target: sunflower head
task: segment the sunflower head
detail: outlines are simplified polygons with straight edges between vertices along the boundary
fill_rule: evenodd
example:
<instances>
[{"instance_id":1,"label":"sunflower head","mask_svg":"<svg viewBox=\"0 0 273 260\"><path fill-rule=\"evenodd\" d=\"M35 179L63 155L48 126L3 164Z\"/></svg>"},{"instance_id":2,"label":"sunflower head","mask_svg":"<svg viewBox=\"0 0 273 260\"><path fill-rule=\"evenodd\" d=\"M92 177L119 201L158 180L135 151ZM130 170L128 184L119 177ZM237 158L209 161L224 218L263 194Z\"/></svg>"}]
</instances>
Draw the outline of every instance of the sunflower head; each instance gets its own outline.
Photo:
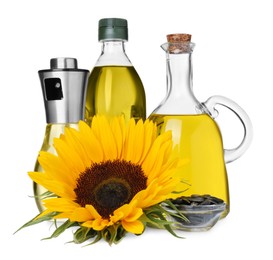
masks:
<instances>
[{"instance_id":1,"label":"sunflower head","mask_svg":"<svg viewBox=\"0 0 273 260\"><path fill-rule=\"evenodd\" d=\"M140 165L123 160L117 159L115 160L109 160L99 163L94 163L81 174L77 180L76 188L74 189L76 196L76 202L83 207L88 204L94 206L98 212L104 219L108 219L114 211L121 206L130 202L135 195L142 190L146 189L147 185L147 178Z\"/></svg>"},{"instance_id":2,"label":"sunflower head","mask_svg":"<svg viewBox=\"0 0 273 260\"><path fill-rule=\"evenodd\" d=\"M80 120L78 130L66 128L64 134L54 140L56 155L46 152L40 152L39 160L44 172L28 172L33 181L43 186L57 197L46 198L43 202L45 209L36 219L47 218L51 216L55 219L67 218L68 223L78 224L79 228L74 237L85 233L86 239L90 237L90 232L98 237L114 242L126 232L141 234L144 230L146 224L151 221L148 212L154 207L159 207L160 203L168 199L182 196L176 191L179 180L173 176L179 161L173 154L171 132L167 132L157 137L156 124L148 120L135 122L132 118L127 126L123 117L115 117L110 121L102 116L94 116L91 126ZM163 213L158 215L161 221L165 219Z\"/></svg>"}]
</instances>

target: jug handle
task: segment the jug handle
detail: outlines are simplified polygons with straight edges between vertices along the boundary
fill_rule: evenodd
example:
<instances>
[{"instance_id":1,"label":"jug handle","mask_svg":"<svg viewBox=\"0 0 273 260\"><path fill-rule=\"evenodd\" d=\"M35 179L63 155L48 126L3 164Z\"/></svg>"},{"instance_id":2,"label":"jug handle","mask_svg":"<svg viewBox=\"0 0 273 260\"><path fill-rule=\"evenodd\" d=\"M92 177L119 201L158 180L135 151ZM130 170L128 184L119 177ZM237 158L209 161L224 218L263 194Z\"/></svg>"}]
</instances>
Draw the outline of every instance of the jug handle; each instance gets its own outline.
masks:
<instances>
[{"instance_id":1,"label":"jug handle","mask_svg":"<svg viewBox=\"0 0 273 260\"><path fill-rule=\"evenodd\" d=\"M249 147L252 139L253 131L252 124L250 119L246 112L236 103L232 100L222 96L213 96L203 103L202 104L202 105L205 110L205 112L209 114L212 118L216 118L218 116L218 112L215 108L216 105L221 105L229 109L234 112L239 119L243 126L244 130L244 135L243 139L240 144L236 147L232 149L224 149L224 157L225 163L229 163L239 158Z\"/></svg>"}]
</instances>

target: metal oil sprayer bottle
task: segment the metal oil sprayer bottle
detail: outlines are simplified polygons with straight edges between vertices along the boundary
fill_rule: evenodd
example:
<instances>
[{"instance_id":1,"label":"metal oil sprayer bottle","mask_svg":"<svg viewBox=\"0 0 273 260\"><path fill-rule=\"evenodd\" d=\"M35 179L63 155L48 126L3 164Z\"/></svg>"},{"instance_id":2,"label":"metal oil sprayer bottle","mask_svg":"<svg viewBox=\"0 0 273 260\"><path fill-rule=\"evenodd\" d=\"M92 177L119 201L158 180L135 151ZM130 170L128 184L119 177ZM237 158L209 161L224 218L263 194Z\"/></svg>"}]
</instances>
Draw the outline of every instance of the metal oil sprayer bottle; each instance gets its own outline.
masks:
<instances>
[{"instance_id":1,"label":"metal oil sprayer bottle","mask_svg":"<svg viewBox=\"0 0 273 260\"><path fill-rule=\"evenodd\" d=\"M212 196L225 202L225 208L221 213L221 217L225 217L228 213L230 204L228 182L225 163L229 163L241 156L249 147L252 136L252 127L250 119L243 109L230 99L220 96L212 96L206 102L202 103L197 100L193 93L192 86L192 53L195 45L191 42L191 35L185 34L175 34L167 36L168 42L161 46L166 53L167 57L167 95L165 99L152 113L149 118L157 124L159 134L169 130L172 130L173 147L177 152L180 158L186 162L178 168L176 174L185 182L189 184L188 186L181 182L181 190L186 189L182 194L185 197L189 197L194 196L198 199L203 196ZM230 150L223 149L223 143L220 130L214 119L217 114L215 108L216 105L220 105L232 110L240 120L244 129L244 136L241 144L237 147Z\"/></svg>"},{"instance_id":2,"label":"metal oil sprayer bottle","mask_svg":"<svg viewBox=\"0 0 273 260\"><path fill-rule=\"evenodd\" d=\"M86 99L85 120L89 123L91 122L94 115L103 115L109 117L124 115L126 122L131 118L146 120L146 101L144 88L141 80L137 72L125 52L125 43L128 39L128 31L127 20L118 18L106 18L99 21L99 29L98 38L101 43L102 41L102 51L90 75L88 85Z\"/></svg>"},{"instance_id":3,"label":"metal oil sprayer bottle","mask_svg":"<svg viewBox=\"0 0 273 260\"><path fill-rule=\"evenodd\" d=\"M84 112L86 89L89 72L90 71L77 68L77 60L73 58L55 58L50 60L50 69L38 71L41 83L46 114L47 125L41 151L47 151L55 154L55 150L53 146L53 139L59 137L64 132L64 128L67 127L77 128L79 121L84 119ZM47 190L41 186L33 182L34 188L34 193L37 206L40 211L44 210L41 200L44 194L46 194ZM34 170L42 172L43 170L37 159L37 161Z\"/></svg>"}]
</instances>

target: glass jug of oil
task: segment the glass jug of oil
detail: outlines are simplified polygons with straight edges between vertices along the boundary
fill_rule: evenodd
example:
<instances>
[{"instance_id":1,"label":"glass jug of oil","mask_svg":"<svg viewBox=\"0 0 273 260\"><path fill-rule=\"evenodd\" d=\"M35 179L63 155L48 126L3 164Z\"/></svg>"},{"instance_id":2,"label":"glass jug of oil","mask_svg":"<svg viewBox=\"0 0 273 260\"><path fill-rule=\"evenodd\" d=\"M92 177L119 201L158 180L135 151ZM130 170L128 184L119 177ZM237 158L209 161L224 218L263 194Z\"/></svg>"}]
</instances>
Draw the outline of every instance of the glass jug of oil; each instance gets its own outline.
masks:
<instances>
[{"instance_id":1,"label":"glass jug of oil","mask_svg":"<svg viewBox=\"0 0 273 260\"><path fill-rule=\"evenodd\" d=\"M191 41L191 35L185 34L173 34L167 36L168 42L161 46L166 53L167 77L167 93L166 97L162 102L152 113L149 118L157 124L159 134L169 130L172 130L173 147L178 153L180 158L186 162L177 169L177 174L181 179L181 190L186 190L182 193L184 201L187 196L189 201L194 198L198 200L198 196L208 196L216 198L216 201L223 201L226 205L220 217L225 217L229 212L229 205L230 207L228 181L225 163L231 162L239 157L246 151L250 144L252 135L252 127L251 122L248 116L242 108L230 99L220 96L212 96L206 102L202 103L197 100L193 93L192 86L192 53L195 45ZM214 119L217 115L215 108L216 105L221 105L233 111L240 120L244 128L244 137L239 146L233 149L229 150L224 149L220 130Z\"/></svg>"}]
</instances>

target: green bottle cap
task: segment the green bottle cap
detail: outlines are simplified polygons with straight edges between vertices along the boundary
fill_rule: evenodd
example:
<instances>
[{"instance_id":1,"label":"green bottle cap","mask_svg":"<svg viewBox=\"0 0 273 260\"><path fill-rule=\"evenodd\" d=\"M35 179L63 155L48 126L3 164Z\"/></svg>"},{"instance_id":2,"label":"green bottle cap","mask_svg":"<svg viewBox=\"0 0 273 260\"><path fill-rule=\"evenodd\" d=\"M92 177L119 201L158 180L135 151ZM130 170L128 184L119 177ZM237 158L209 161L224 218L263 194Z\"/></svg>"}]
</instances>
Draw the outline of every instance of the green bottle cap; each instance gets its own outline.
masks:
<instances>
[{"instance_id":1,"label":"green bottle cap","mask_svg":"<svg viewBox=\"0 0 273 260\"><path fill-rule=\"evenodd\" d=\"M116 18L106 18L99 20L99 24L98 37L99 41L109 39L115 39L128 40L128 30L127 21L126 19Z\"/></svg>"}]
</instances>

